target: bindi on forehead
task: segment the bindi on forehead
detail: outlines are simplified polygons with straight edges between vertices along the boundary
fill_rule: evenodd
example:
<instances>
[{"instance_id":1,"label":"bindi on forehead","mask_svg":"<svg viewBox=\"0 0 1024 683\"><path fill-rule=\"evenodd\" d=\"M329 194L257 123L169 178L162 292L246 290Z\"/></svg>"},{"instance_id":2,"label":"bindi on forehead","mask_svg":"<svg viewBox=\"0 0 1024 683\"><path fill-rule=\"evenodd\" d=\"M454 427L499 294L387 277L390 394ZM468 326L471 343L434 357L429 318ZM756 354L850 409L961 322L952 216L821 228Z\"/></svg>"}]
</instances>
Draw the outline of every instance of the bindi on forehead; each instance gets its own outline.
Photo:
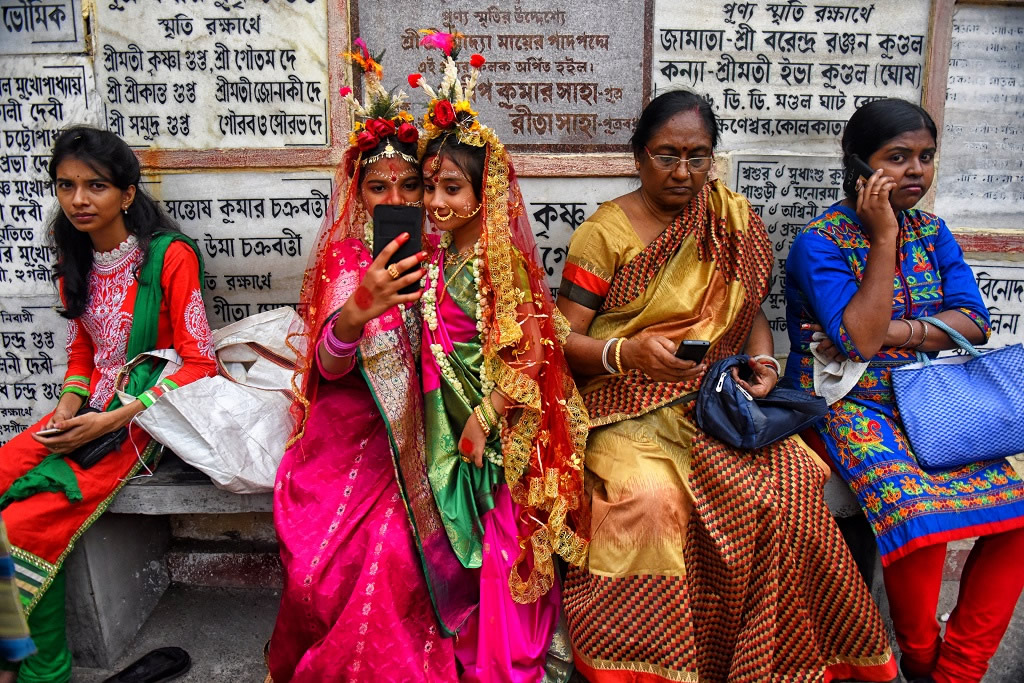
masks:
<instances>
[{"instance_id":1,"label":"bindi on forehead","mask_svg":"<svg viewBox=\"0 0 1024 683\"><path fill-rule=\"evenodd\" d=\"M429 178L435 184L436 184L443 180L448 179L467 181L468 183L468 178L461 171L455 170L443 169Z\"/></svg>"},{"instance_id":2,"label":"bindi on forehead","mask_svg":"<svg viewBox=\"0 0 1024 683\"><path fill-rule=\"evenodd\" d=\"M372 168L367 170L367 177L387 181L392 183L396 183L417 175L416 169L410 167L406 164L389 163L383 168Z\"/></svg>"}]
</instances>

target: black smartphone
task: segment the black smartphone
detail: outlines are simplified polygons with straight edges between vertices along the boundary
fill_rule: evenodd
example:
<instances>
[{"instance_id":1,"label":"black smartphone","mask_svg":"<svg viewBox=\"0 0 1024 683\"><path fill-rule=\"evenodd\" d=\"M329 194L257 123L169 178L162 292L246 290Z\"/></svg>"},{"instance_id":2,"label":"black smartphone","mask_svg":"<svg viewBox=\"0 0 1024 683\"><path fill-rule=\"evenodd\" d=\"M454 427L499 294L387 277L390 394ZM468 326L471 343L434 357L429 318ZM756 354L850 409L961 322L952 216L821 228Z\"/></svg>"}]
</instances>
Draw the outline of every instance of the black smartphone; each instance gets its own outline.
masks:
<instances>
[{"instance_id":1,"label":"black smartphone","mask_svg":"<svg viewBox=\"0 0 1024 683\"><path fill-rule=\"evenodd\" d=\"M851 169L857 174L864 178L864 180L868 180L876 171L872 168L857 155L853 154L850 158Z\"/></svg>"},{"instance_id":2,"label":"black smartphone","mask_svg":"<svg viewBox=\"0 0 1024 683\"><path fill-rule=\"evenodd\" d=\"M422 231L423 215L422 208L402 205L376 205L373 214L373 255L375 259L385 247L402 233L409 233L410 237L389 259L388 266L422 251ZM415 292L420 288L417 282L398 290L403 294Z\"/></svg>"},{"instance_id":3,"label":"black smartphone","mask_svg":"<svg viewBox=\"0 0 1024 683\"><path fill-rule=\"evenodd\" d=\"M680 344L675 354L678 359L691 361L699 365L703 360L709 349L710 343L705 340L683 340Z\"/></svg>"}]
</instances>

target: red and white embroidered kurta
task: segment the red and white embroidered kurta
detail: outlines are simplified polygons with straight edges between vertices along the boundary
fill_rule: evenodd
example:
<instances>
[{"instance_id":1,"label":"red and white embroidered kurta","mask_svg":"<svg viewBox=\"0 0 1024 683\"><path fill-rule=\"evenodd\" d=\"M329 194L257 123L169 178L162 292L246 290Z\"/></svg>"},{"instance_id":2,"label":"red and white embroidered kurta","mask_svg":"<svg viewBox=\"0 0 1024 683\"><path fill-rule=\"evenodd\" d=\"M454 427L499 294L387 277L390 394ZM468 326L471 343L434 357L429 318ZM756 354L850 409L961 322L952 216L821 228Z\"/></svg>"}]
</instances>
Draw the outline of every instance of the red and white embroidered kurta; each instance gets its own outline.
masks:
<instances>
[{"instance_id":1,"label":"red and white embroidered kurta","mask_svg":"<svg viewBox=\"0 0 1024 683\"><path fill-rule=\"evenodd\" d=\"M113 397L116 374L127 361L126 351L133 320L132 313L138 288L136 273L142 260L142 252L137 248L130 248L112 263L95 262L89 276L89 297L86 311L81 317L68 322L68 367L63 390L89 395L89 405L102 411ZM167 389L173 389L215 372L211 334L199 288L200 277L198 259L186 243L177 240L167 248L161 277L162 295L156 348L174 348L183 360L183 367L139 397L147 407Z\"/></svg>"},{"instance_id":2,"label":"red and white embroidered kurta","mask_svg":"<svg viewBox=\"0 0 1024 683\"><path fill-rule=\"evenodd\" d=\"M92 406L103 410L114 396L115 375L125 362L137 291L136 273L143 255L130 239L113 252L97 255L88 280L89 295L86 313L68 324L68 368L63 390L84 395ZM61 492L43 492L8 505L3 514L15 555L39 571L41 581L54 574L70 549L72 540L86 527L121 485L150 441L150 437L138 426L130 427L130 436L117 451L111 453L87 470L68 460L84 499L73 503ZM174 348L184 361L182 367L139 397L148 407L162 392L215 374L211 335L200 293L201 275L197 256L185 242L175 241L166 250L161 277L162 294L156 348ZM5 445L0 452L0 491L4 491L17 479L49 455L48 450L29 436L48 421L49 414Z\"/></svg>"}]
</instances>

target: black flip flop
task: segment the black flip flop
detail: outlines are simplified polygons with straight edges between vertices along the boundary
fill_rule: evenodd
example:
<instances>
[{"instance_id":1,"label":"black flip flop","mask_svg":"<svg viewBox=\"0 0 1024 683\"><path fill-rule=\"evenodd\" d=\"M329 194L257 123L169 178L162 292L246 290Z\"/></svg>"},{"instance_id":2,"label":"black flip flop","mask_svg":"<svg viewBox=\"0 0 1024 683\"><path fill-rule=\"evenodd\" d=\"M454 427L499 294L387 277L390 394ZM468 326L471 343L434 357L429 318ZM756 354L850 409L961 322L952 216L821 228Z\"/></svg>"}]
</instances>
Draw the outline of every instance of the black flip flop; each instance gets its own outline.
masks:
<instances>
[{"instance_id":1,"label":"black flip flop","mask_svg":"<svg viewBox=\"0 0 1024 683\"><path fill-rule=\"evenodd\" d=\"M177 647L164 647L151 651L115 675L107 679L102 683L159 683L172 680L186 673L191 665L191 658L184 649Z\"/></svg>"}]
</instances>

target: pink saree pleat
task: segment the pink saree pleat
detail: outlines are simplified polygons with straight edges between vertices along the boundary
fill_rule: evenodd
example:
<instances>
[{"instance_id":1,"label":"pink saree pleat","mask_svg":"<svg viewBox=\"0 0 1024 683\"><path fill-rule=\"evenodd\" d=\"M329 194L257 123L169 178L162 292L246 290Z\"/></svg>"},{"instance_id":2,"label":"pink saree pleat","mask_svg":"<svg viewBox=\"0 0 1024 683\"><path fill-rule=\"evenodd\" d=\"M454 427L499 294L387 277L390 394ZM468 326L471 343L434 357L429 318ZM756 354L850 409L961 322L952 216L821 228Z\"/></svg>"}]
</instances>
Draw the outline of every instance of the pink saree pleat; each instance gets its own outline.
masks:
<instances>
[{"instance_id":1,"label":"pink saree pleat","mask_svg":"<svg viewBox=\"0 0 1024 683\"><path fill-rule=\"evenodd\" d=\"M495 495L495 507L483 515L484 533L483 563L480 572L480 606L460 633L456 646L456 655L465 671L460 680L464 683L533 683L543 679L545 662L559 618L560 602L560 588L557 581L550 591L535 603L519 604L512 599L508 586L509 573L520 551L516 536L516 519L521 507L513 503L507 487L503 485Z\"/></svg>"},{"instance_id":2,"label":"pink saree pleat","mask_svg":"<svg viewBox=\"0 0 1024 683\"><path fill-rule=\"evenodd\" d=\"M274 512L286 574L281 606L270 649L270 672L276 683L338 681L451 681L456 679L451 640L440 635L408 517L398 487L385 424L363 378L356 373L336 381L320 383L303 439L285 453L275 489Z\"/></svg>"}]
</instances>

